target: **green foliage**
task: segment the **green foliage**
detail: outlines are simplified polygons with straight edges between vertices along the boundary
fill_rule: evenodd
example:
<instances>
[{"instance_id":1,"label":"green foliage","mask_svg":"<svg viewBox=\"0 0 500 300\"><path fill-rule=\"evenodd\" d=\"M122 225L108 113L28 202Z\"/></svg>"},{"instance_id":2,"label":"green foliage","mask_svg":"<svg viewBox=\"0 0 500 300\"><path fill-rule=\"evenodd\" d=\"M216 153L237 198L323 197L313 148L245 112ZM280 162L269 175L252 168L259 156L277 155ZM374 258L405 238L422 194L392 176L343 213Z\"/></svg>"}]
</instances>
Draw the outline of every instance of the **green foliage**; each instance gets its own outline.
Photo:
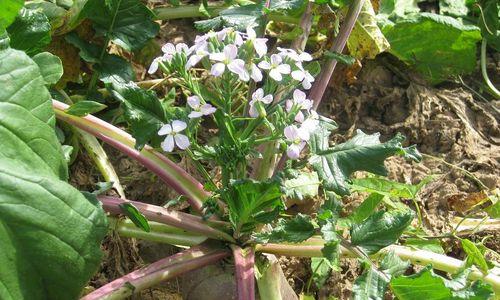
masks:
<instances>
[{"instance_id":1,"label":"green foliage","mask_svg":"<svg viewBox=\"0 0 500 300\"><path fill-rule=\"evenodd\" d=\"M378 193L372 193L357 207L349 217L353 222L358 223L364 220L372 214L376 209L379 203L383 200L384 196Z\"/></svg>"},{"instance_id":2,"label":"green foliage","mask_svg":"<svg viewBox=\"0 0 500 300\"><path fill-rule=\"evenodd\" d=\"M99 205L88 201L79 192L64 181L67 177L67 168L62 150L54 130L54 113L51 107L51 98L38 65L23 52L12 49L0 50L0 85L4 88L0 89L0 139L2 143L0 150L0 241L2 248L0 255L0 299L76 299L99 266L101 256L100 243L107 231L107 218Z\"/></svg>"},{"instance_id":3,"label":"green foliage","mask_svg":"<svg viewBox=\"0 0 500 300\"><path fill-rule=\"evenodd\" d=\"M2 31L10 25L15 19L18 14L19 10L23 7L24 0L0 0L0 7L2 8L0 11L0 32Z\"/></svg>"},{"instance_id":4,"label":"green foliage","mask_svg":"<svg viewBox=\"0 0 500 300\"><path fill-rule=\"evenodd\" d=\"M198 30L203 31L207 31L217 29L223 27L233 27L238 30L244 31L247 26L253 26L260 25L262 21L263 14L262 9L263 9L262 4L251 4L237 7L232 7L224 10L220 12L219 16L208 20L199 21L195 22L195 26Z\"/></svg>"},{"instance_id":5,"label":"green foliage","mask_svg":"<svg viewBox=\"0 0 500 300\"><path fill-rule=\"evenodd\" d=\"M499 9L500 6L497 0L480 0L479 4L481 7L480 16L478 19L478 26L480 27L482 36L487 39L488 45L492 46L496 51L500 51L500 32Z\"/></svg>"},{"instance_id":6,"label":"green foliage","mask_svg":"<svg viewBox=\"0 0 500 300\"><path fill-rule=\"evenodd\" d=\"M278 12L289 15L298 15L304 10L306 3L307 5L308 0L273 0L275 1L270 1L269 11L273 11Z\"/></svg>"},{"instance_id":7,"label":"green foliage","mask_svg":"<svg viewBox=\"0 0 500 300\"><path fill-rule=\"evenodd\" d=\"M37 64L40 70L41 74L44 79L46 85L52 85L58 82L63 74L63 70L62 63L60 58L48 52L42 52L32 57L33 61Z\"/></svg>"},{"instance_id":8,"label":"green foliage","mask_svg":"<svg viewBox=\"0 0 500 300\"><path fill-rule=\"evenodd\" d=\"M445 254L445 252L439 240L433 239L426 240L426 239L411 238L407 238L404 245L409 246L415 248L429 251L440 254Z\"/></svg>"},{"instance_id":9,"label":"green foliage","mask_svg":"<svg viewBox=\"0 0 500 300\"><path fill-rule=\"evenodd\" d=\"M146 232L150 232L151 228L146 217L131 203L126 203L126 202L119 205L123 213L139 228L145 231Z\"/></svg>"},{"instance_id":10,"label":"green foliage","mask_svg":"<svg viewBox=\"0 0 500 300\"><path fill-rule=\"evenodd\" d=\"M77 116L84 116L98 112L106 108L107 106L101 103L93 101L83 100L85 101L80 101L71 105L71 106L66 109L66 113Z\"/></svg>"},{"instance_id":11,"label":"green foliage","mask_svg":"<svg viewBox=\"0 0 500 300\"><path fill-rule=\"evenodd\" d=\"M312 260L311 261L312 279L318 289L320 289L326 282L331 272L331 267L328 260L322 257L314 257L310 259Z\"/></svg>"},{"instance_id":12,"label":"green foliage","mask_svg":"<svg viewBox=\"0 0 500 300\"><path fill-rule=\"evenodd\" d=\"M327 51L325 51L324 56L328 58L337 60L339 62L349 66L354 64L356 60L354 57L347 55L335 52Z\"/></svg>"},{"instance_id":13,"label":"green foliage","mask_svg":"<svg viewBox=\"0 0 500 300\"><path fill-rule=\"evenodd\" d=\"M133 137L136 139L136 149L142 149L148 142L153 141L152 144L159 144L158 130L163 124L167 122L166 115L161 103L154 92L141 89L133 82L126 83L120 82L114 82L111 91L114 97L122 103L125 118L130 125Z\"/></svg>"},{"instance_id":14,"label":"green foliage","mask_svg":"<svg viewBox=\"0 0 500 300\"><path fill-rule=\"evenodd\" d=\"M466 5L466 0L440 0L439 3L440 13L446 15L448 15L456 17L460 17L467 16L469 10L468 9Z\"/></svg>"},{"instance_id":15,"label":"green foliage","mask_svg":"<svg viewBox=\"0 0 500 300\"><path fill-rule=\"evenodd\" d=\"M25 51L28 55L32 56L40 52L50 43L51 39L50 30L51 32L51 26L47 17L41 11L28 9L22 9L20 13L12 24L7 28L10 38L10 46L16 49Z\"/></svg>"},{"instance_id":16,"label":"green foliage","mask_svg":"<svg viewBox=\"0 0 500 300\"><path fill-rule=\"evenodd\" d=\"M410 210L404 211L379 211L373 214L361 223L353 224L350 232L351 236L351 241L353 245L359 246L371 254L375 253L379 250L396 242L399 237L402 233L410 224L415 214Z\"/></svg>"},{"instance_id":17,"label":"green foliage","mask_svg":"<svg viewBox=\"0 0 500 300\"><path fill-rule=\"evenodd\" d=\"M477 27L463 24L459 21L451 17L427 13L421 13L406 16L397 20L396 23L388 25L381 29L391 45L390 52L407 64L411 65L432 83L436 84L456 75L465 74L474 71L476 64L476 44L481 38L480 32Z\"/></svg>"},{"instance_id":18,"label":"green foliage","mask_svg":"<svg viewBox=\"0 0 500 300\"><path fill-rule=\"evenodd\" d=\"M286 174L287 176L282 181L282 190L285 195L288 199L304 200L305 199L314 197L318 195L318 191L320 182L318 176L316 172L302 172L298 171L292 172L291 171Z\"/></svg>"},{"instance_id":19,"label":"green foliage","mask_svg":"<svg viewBox=\"0 0 500 300\"><path fill-rule=\"evenodd\" d=\"M227 204L229 209L229 218L238 235L250 233L258 223L268 223L274 220L277 216L282 207L281 194L278 182L274 181L259 182L252 180L237 180L231 182L228 190L223 193L223 198Z\"/></svg>"},{"instance_id":20,"label":"green foliage","mask_svg":"<svg viewBox=\"0 0 500 300\"><path fill-rule=\"evenodd\" d=\"M269 232L265 232L257 233L253 235L256 242L261 243L276 243L285 242L298 243L306 240L314 235L315 231L314 225L312 224L311 219L308 215L299 214L290 219L279 219L275 227Z\"/></svg>"},{"instance_id":21,"label":"green foliage","mask_svg":"<svg viewBox=\"0 0 500 300\"><path fill-rule=\"evenodd\" d=\"M454 280L448 280L433 273L431 266L428 266L418 273L413 275L396 277L391 280L390 285L392 291L398 299L403 300L438 299L448 300L449 299L456 300L461 299L478 300L489 299L493 294L492 288L487 284L477 281L471 284L467 283L466 276L460 275Z\"/></svg>"},{"instance_id":22,"label":"green foliage","mask_svg":"<svg viewBox=\"0 0 500 300\"><path fill-rule=\"evenodd\" d=\"M383 176L387 176L387 170L385 169L384 162L387 157L397 154L416 160L420 160L420 155L414 147L403 148L401 144L405 138L400 134L385 143L380 143L379 138L379 134L368 135L358 130L357 134L351 140L325 150L326 138L323 139L323 145L319 146L312 146L312 150L317 152L310 158L310 162L322 180L324 188L335 192L341 195L349 194L348 179L353 172L362 170ZM317 143L322 140L315 136ZM319 152L317 149L323 149Z\"/></svg>"},{"instance_id":23,"label":"green foliage","mask_svg":"<svg viewBox=\"0 0 500 300\"><path fill-rule=\"evenodd\" d=\"M467 239L461 239L461 244L463 249L467 255L467 261L468 265L476 265L482 272L487 273L489 268L487 263L484 257L484 253L482 253L474 243Z\"/></svg>"},{"instance_id":24,"label":"green foliage","mask_svg":"<svg viewBox=\"0 0 500 300\"><path fill-rule=\"evenodd\" d=\"M383 178L371 177L367 178L353 179L352 182L351 189L354 191L358 191L374 193L385 196L392 197L410 199L415 199L420 189L432 180L432 176L428 176L416 185L406 184L388 180Z\"/></svg>"}]
</instances>

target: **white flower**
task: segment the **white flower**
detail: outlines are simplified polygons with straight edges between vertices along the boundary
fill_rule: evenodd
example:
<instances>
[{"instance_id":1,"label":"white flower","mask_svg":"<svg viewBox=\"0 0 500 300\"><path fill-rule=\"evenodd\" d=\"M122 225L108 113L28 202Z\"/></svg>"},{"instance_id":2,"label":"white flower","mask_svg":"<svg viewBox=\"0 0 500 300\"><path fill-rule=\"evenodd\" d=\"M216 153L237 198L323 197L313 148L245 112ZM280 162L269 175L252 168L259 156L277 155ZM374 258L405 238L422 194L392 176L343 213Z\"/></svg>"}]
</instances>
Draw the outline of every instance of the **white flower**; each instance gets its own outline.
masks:
<instances>
[{"instance_id":1,"label":"white flower","mask_svg":"<svg viewBox=\"0 0 500 300\"><path fill-rule=\"evenodd\" d=\"M296 89L293 94L293 100L286 100L285 104L286 112L290 112L295 105L299 108L299 111L295 117L295 121L302 123L304 120L304 115L302 111L300 110L305 110L309 111L312 107L314 103L310 100L306 98L306 95L303 91Z\"/></svg>"},{"instance_id":2,"label":"white flower","mask_svg":"<svg viewBox=\"0 0 500 300\"><path fill-rule=\"evenodd\" d=\"M207 115L213 114L216 110L216 108L212 106L213 105L207 103L202 105L198 96L189 96L187 100L188 105L193 109L188 116L190 118L198 118L202 116Z\"/></svg>"},{"instance_id":3,"label":"white flower","mask_svg":"<svg viewBox=\"0 0 500 300\"><path fill-rule=\"evenodd\" d=\"M258 88L252 95L252 99L250 102L249 115L254 118L260 115L255 105L259 102L260 102L264 104L269 104L273 101L273 97L271 94L264 96L264 92L262 88Z\"/></svg>"},{"instance_id":4,"label":"white flower","mask_svg":"<svg viewBox=\"0 0 500 300\"><path fill-rule=\"evenodd\" d=\"M252 62L250 66L251 72L250 76L255 82L259 82L262 81L263 77L261 70L253 63Z\"/></svg>"},{"instance_id":5,"label":"white flower","mask_svg":"<svg viewBox=\"0 0 500 300\"><path fill-rule=\"evenodd\" d=\"M314 78L308 71L303 68L301 64L297 64L298 70L292 71L291 75L293 79L298 80L296 81L301 81L302 83L303 88L307 90L311 88L311 82L314 82Z\"/></svg>"},{"instance_id":6,"label":"white flower","mask_svg":"<svg viewBox=\"0 0 500 300\"><path fill-rule=\"evenodd\" d=\"M300 129L305 131L309 133L310 134L314 132L319 124L319 117L315 110L311 110L309 115L302 123L300 127Z\"/></svg>"},{"instance_id":7,"label":"white flower","mask_svg":"<svg viewBox=\"0 0 500 300\"><path fill-rule=\"evenodd\" d=\"M161 49L164 54L163 56L163 60L170 62L172 59L174 55L182 53L188 53L189 49L187 45L183 43L176 44L175 47L172 43L168 43L164 45L163 45Z\"/></svg>"},{"instance_id":8,"label":"white flower","mask_svg":"<svg viewBox=\"0 0 500 300\"><path fill-rule=\"evenodd\" d=\"M188 68L189 69L194 66L206 56L210 54L207 50L208 44L205 42L204 44L196 45L192 46L189 50L189 53L191 53L191 55L188 60L185 67L187 71Z\"/></svg>"},{"instance_id":9,"label":"white flower","mask_svg":"<svg viewBox=\"0 0 500 300\"><path fill-rule=\"evenodd\" d=\"M153 74L158 70L159 64L163 59L163 57L156 57L152 62L148 70L148 71L149 74Z\"/></svg>"},{"instance_id":10,"label":"white flower","mask_svg":"<svg viewBox=\"0 0 500 300\"><path fill-rule=\"evenodd\" d=\"M280 81L282 80L282 74L289 74L291 69L290 70L290 66L287 64L282 64L282 57L276 54L272 54L274 55L271 55L271 61L270 63L266 61L262 61L257 65L261 68L266 70L270 70L269 73L270 77L279 82Z\"/></svg>"},{"instance_id":11,"label":"white flower","mask_svg":"<svg viewBox=\"0 0 500 300\"><path fill-rule=\"evenodd\" d=\"M251 26L248 26L246 30L247 36L247 40L251 42L255 50L259 57L261 57L267 53L267 38L257 38L256 32L255 32Z\"/></svg>"},{"instance_id":12,"label":"white flower","mask_svg":"<svg viewBox=\"0 0 500 300\"><path fill-rule=\"evenodd\" d=\"M280 55L284 57L287 57L295 61L296 62L301 63L305 61L310 61L313 59L311 55L310 54L306 52L298 53L294 50L293 49L289 49L278 47L278 51L280 51Z\"/></svg>"},{"instance_id":13,"label":"white flower","mask_svg":"<svg viewBox=\"0 0 500 300\"><path fill-rule=\"evenodd\" d=\"M228 37L234 38L234 39L233 43L237 46L241 46L243 43L244 42L242 37L241 35L242 33L237 31L230 27L231 28L227 28L223 29L218 33L220 42L221 41L223 41Z\"/></svg>"},{"instance_id":14,"label":"white flower","mask_svg":"<svg viewBox=\"0 0 500 300\"><path fill-rule=\"evenodd\" d=\"M240 80L247 81L250 79L250 76L247 70L246 70L244 61L240 59L236 59L237 55L237 47L234 45L226 45L222 53L213 53L209 55L210 59L219 62L213 65L211 69L211 74L215 76L220 76L224 73L226 66L232 72L239 76Z\"/></svg>"},{"instance_id":15,"label":"white flower","mask_svg":"<svg viewBox=\"0 0 500 300\"><path fill-rule=\"evenodd\" d=\"M287 156L292 159L298 159L300 156L300 152L302 151L310 137L309 132L301 129L294 125L289 126L285 127L284 132L285 137L288 143L287 152Z\"/></svg>"},{"instance_id":16,"label":"white flower","mask_svg":"<svg viewBox=\"0 0 500 300\"><path fill-rule=\"evenodd\" d=\"M159 135L167 135L165 140L161 144L162 149L167 152L172 152L176 144L182 151L190 146L189 138L185 135L179 133L185 129L186 129L187 125L185 122L179 120L175 120L170 124L166 124L162 126L158 132Z\"/></svg>"}]
</instances>

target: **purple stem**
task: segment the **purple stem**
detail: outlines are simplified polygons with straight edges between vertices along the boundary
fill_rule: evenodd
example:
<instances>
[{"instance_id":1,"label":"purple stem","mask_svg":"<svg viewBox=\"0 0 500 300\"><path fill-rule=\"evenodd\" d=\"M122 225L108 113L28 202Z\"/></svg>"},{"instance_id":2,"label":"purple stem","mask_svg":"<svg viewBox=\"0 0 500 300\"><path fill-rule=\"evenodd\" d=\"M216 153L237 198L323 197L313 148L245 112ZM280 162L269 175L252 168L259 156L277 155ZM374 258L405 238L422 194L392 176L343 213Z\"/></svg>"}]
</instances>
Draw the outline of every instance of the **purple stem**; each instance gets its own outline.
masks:
<instances>
[{"instance_id":1,"label":"purple stem","mask_svg":"<svg viewBox=\"0 0 500 300\"><path fill-rule=\"evenodd\" d=\"M79 117L70 115L64 112L69 106L53 99L53 107L56 113L57 118L77 127L90 134L96 137L130 157L138 161L155 174L180 194L185 195L195 211L201 213L203 202L210 194L203 189L203 185L176 164L149 146L145 146L142 151L138 151L134 148L135 140L126 132L114 126L91 115L84 117Z\"/></svg>"},{"instance_id":2,"label":"purple stem","mask_svg":"<svg viewBox=\"0 0 500 300\"><path fill-rule=\"evenodd\" d=\"M339 33L332 46L330 51L340 53L342 52L351 33L362 7L364 0L354 0L350 6L344 22L341 27ZM314 102L314 109L316 110L321 102L323 96L337 63L338 60L332 59L328 61L318 77L315 81L309 96Z\"/></svg>"},{"instance_id":3,"label":"purple stem","mask_svg":"<svg viewBox=\"0 0 500 300\"><path fill-rule=\"evenodd\" d=\"M239 246L233 245L232 248L234 258L235 268L235 274L237 285L237 294L238 300L255 300L255 277L254 272L255 258L255 254L253 248L249 248L243 249Z\"/></svg>"},{"instance_id":4,"label":"purple stem","mask_svg":"<svg viewBox=\"0 0 500 300\"><path fill-rule=\"evenodd\" d=\"M194 247L158 261L138 270L132 272L105 285L80 299L83 300L114 299L123 299L128 297L135 293L158 284L162 281L170 279L190 271L216 262L230 255L230 251L223 249L215 249L201 245Z\"/></svg>"},{"instance_id":5,"label":"purple stem","mask_svg":"<svg viewBox=\"0 0 500 300\"><path fill-rule=\"evenodd\" d=\"M181 212L166 209L162 207L134 201L126 200L117 197L105 196L99 196L98 199L103 205L103 209L111 214L118 215L123 213L120 207L120 204L127 202L132 204L149 220L169 225L189 231L201 234L207 237L232 242L236 242L229 234L209 226L208 224L222 225L226 225L227 223L219 221L205 221L200 217Z\"/></svg>"}]
</instances>

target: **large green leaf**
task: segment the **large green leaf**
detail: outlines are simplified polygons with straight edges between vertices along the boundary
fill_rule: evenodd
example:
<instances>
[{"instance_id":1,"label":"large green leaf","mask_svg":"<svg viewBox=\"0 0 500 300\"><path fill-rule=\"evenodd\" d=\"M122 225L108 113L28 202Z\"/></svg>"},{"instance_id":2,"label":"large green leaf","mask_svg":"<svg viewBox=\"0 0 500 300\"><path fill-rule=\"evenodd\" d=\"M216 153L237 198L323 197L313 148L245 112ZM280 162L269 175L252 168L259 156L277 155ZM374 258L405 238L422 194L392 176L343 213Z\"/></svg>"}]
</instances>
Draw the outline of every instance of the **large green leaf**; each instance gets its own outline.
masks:
<instances>
[{"instance_id":1,"label":"large green leaf","mask_svg":"<svg viewBox=\"0 0 500 300\"><path fill-rule=\"evenodd\" d=\"M481 38L480 30L475 26L464 25L459 21L451 17L428 13L410 14L403 18L398 19L396 23L383 27L382 31L391 45L390 52L406 63L412 66L433 84L441 82L453 76L473 72L476 66L476 44Z\"/></svg>"},{"instance_id":2,"label":"large green leaf","mask_svg":"<svg viewBox=\"0 0 500 300\"><path fill-rule=\"evenodd\" d=\"M32 58L37 64L43 77L46 84L49 85L57 83L63 74L63 67L60 58L48 52L43 52L36 55Z\"/></svg>"},{"instance_id":3,"label":"large green leaf","mask_svg":"<svg viewBox=\"0 0 500 300\"><path fill-rule=\"evenodd\" d=\"M223 193L223 197L228 205L230 221L235 229L237 235L248 233L252 231L258 223L268 223L274 220L282 206L281 193L278 182L274 181L270 181L262 182L250 180L239 180L232 181L227 191Z\"/></svg>"},{"instance_id":4,"label":"large green leaf","mask_svg":"<svg viewBox=\"0 0 500 300\"><path fill-rule=\"evenodd\" d=\"M351 241L353 245L359 246L366 250L370 254L375 253L379 250L396 242L399 237L402 233L410 224L414 216L413 212L410 209L405 211L388 211L390 212L379 211L373 214L363 222L353 225L350 232L351 234Z\"/></svg>"},{"instance_id":5,"label":"large green leaf","mask_svg":"<svg viewBox=\"0 0 500 300\"><path fill-rule=\"evenodd\" d=\"M159 128L166 122L166 114L159 100L153 91L149 91L141 89L133 82L126 83L116 82L112 84L112 95L121 102L125 113L125 117L131 128L133 137L136 139L136 143L135 147L141 150L148 141L155 141L151 144L157 144L157 140L159 139L158 132Z\"/></svg>"},{"instance_id":6,"label":"large green leaf","mask_svg":"<svg viewBox=\"0 0 500 300\"><path fill-rule=\"evenodd\" d=\"M0 11L0 31L1 31L11 24L15 19L19 11L23 6L24 0L0 0L0 7L2 8Z\"/></svg>"},{"instance_id":7,"label":"large green leaf","mask_svg":"<svg viewBox=\"0 0 500 300\"><path fill-rule=\"evenodd\" d=\"M332 148L320 151L328 143L323 141L323 146L315 146L316 154L310 158L310 162L322 180L324 188L335 192L342 195L349 194L348 179L353 172L362 170L383 176L387 176L387 170L385 169L384 162L387 157L397 154L416 160L420 160L420 155L417 150L413 147L404 148L401 143L405 140L402 135L398 135L385 143L380 143L378 134L367 135L361 131L358 130L357 134L350 140L342 144L337 145ZM322 140L327 140L326 134ZM320 140L315 144L320 144Z\"/></svg>"},{"instance_id":8,"label":"large green leaf","mask_svg":"<svg viewBox=\"0 0 500 300\"><path fill-rule=\"evenodd\" d=\"M0 298L16 300L23 299L76 299L89 279L98 268L101 255L100 243L107 230L106 220L103 210L96 204L91 204L76 190L66 183L56 178L43 176L33 169L23 169L16 160L0 158L0 243L2 247L0 254Z\"/></svg>"},{"instance_id":9,"label":"large green leaf","mask_svg":"<svg viewBox=\"0 0 500 300\"><path fill-rule=\"evenodd\" d=\"M255 26L260 24L262 20L263 14L262 10L263 8L261 4L251 4L238 7L232 7L221 11L219 16L208 20L204 20L195 22L195 27L199 30L204 31L215 30L223 26L228 27L233 27L239 30L244 31L247 26Z\"/></svg>"},{"instance_id":10,"label":"large green leaf","mask_svg":"<svg viewBox=\"0 0 500 300\"><path fill-rule=\"evenodd\" d=\"M413 275L396 277L391 280L390 285L392 291L399 300L419 300L423 299L444 300L456 300L460 299L479 300L489 299L493 295L493 291L490 285L477 281L471 284L467 284L466 276L459 276L453 280L448 280L433 273L431 266L428 266L418 273Z\"/></svg>"},{"instance_id":11,"label":"large green leaf","mask_svg":"<svg viewBox=\"0 0 500 300\"><path fill-rule=\"evenodd\" d=\"M84 14L93 21L93 24L98 34L107 37L120 46L129 51L141 49L149 39L153 38L159 30L159 25L153 21L153 14L140 0L109 0L105 1L99 0L90 0L86 3Z\"/></svg>"},{"instance_id":12,"label":"large green leaf","mask_svg":"<svg viewBox=\"0 0 500 300\"><path fill-rule=\"evenodd\" d=\"M255 240L259 243L278 243L285 242L298 243L303 241L313 236L315 232L315 229L310 217L302 214L297 214L294 218L290 219L279 219L276 226L269 232L263 232L254 234Z\"/></svg>"},{"instance_id":13,"label":"large green leaf","mask_svg":"<svg viewBox=\"0 0 500 300\"><path fill-rule=\"evenodd\" d=\"M47 175L55 175L62 179L67 179L67 168L60 146L54 133L54 115L51 104L51 98L37 64L21 51L10 49L0 51L0 84L1 88L0 93L0 139L2 143L0 150L0 157L16 160L18 164L28 169L35 169L40 173Z\"/></svg>"},{"instance_id":14,"label":"large green leaf","mask_svg":"<svg viewBox=\"0 0 500 300\"><path fill-rule=\"evenodd\" d=\"M25 51L30 56L40 52L51 42L51 34L50 36L51 27L50 23L46 15L42 12L38 10L26 9L22 9L20 13L12 24L7 28L10 38L10 46L13 48Z\"/></svg>"},{"instance_id":15,"label":"large green leaf","mask_svg":"<svg viewBox=\"0 0 500 300\"><path fill-rule=\"evenodd\" d=\"M415 185L401 183L382 178L378 178L374 177L367 178L353 179L353 183L350 188L353 190L380 194L386 196L399 198L414 199L423 186L430 182L433 178L432 176L428 176L421 181Z\"/></svg>"},{"instance_id":16,"label":"large green leaf","mask_svg":"<svg viewBox=\"0 0 500 300\"><path fill-rule=\"evenodd\" d=\"M320 182L318 176L316 172L303 172L298 171L294 172L288 172L285 176L282 181L282 190L285 195L288 199L298 200L302 200L314 197L318 195L318 191Z\"/></svg>"}]
</instances>

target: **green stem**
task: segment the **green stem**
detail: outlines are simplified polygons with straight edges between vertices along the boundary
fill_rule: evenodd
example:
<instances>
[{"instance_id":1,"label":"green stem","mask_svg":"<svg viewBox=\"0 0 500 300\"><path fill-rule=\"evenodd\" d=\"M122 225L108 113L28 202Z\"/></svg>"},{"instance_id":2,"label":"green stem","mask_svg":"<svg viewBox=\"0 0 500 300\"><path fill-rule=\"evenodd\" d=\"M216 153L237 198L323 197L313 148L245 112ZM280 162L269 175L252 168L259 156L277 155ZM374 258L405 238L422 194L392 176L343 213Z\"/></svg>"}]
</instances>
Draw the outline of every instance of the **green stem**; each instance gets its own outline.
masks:
<instances>
[{"instance_id":1,"label":"green stem","mask_svg":"<svg viewBox=\"0 0 500 300\"><path fill-rule=\"evenodd\" d=\"M480 59L481 66L481 70L483 78L489 89L493 95L496 99L500 99L500 92L494 85L489 78L487 71L486 60L487 40L483 38L481 46L481 61Z\"/></svg>"}]
</instances>

